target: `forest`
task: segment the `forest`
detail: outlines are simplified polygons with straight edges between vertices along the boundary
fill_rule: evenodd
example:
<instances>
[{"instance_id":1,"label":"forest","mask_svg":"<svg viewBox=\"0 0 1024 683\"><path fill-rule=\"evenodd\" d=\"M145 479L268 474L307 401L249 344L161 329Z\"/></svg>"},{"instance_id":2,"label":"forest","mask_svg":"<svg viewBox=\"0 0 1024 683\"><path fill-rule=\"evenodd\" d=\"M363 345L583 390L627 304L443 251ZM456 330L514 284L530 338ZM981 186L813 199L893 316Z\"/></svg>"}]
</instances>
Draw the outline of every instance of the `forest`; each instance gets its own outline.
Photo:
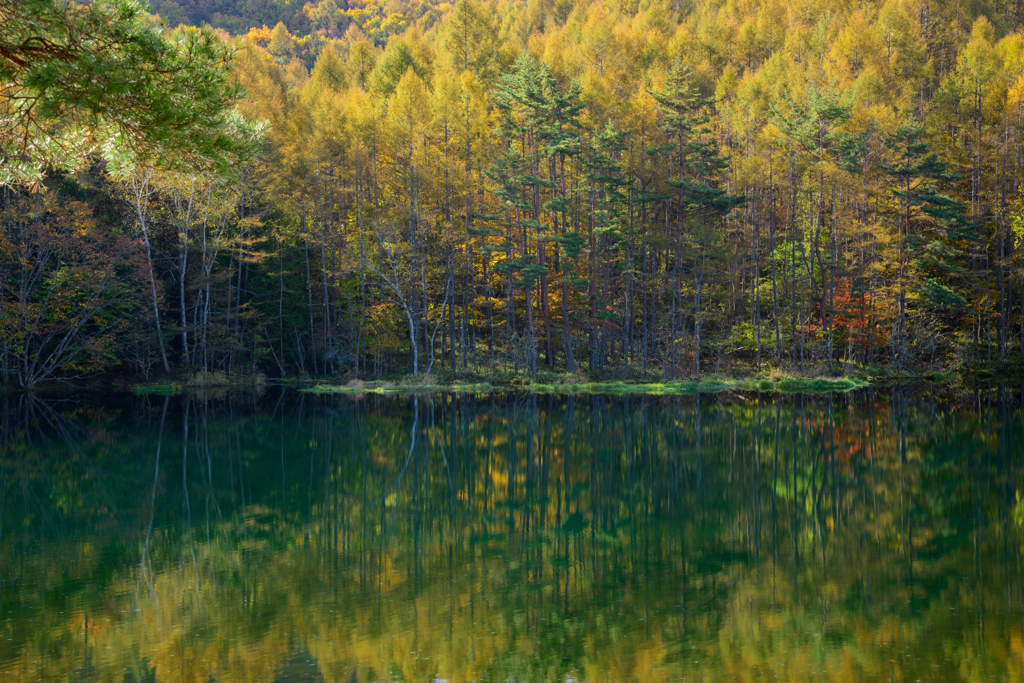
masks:
<instances>
[{"instance_id":1,"label":"forest","mask_svg":"<svg viewBox=\"0 0 1024 683\"><path fill-rule=\"evenodd\" d=\"M16 76L30 44L2 35L2 105L58 143L30 146L0 129L0 382L23 387L108 373L141 378L197 375L360 378L555 375L667 380L778 371L816 375L945 373L969 368L1011 373L1024 361L1024 197L1024 37L1020 0L870 0L860 3L813 0L464 0L434 4L354 0L214 2L169 0L144 9L128 0L109 0L90 9L135 7L119 20L178 51L153 47L148 77L154 93L191 87L208 110L169 96L149 118L122 120L140 100L107 64L102 70L116 99L83 111L82 93L34 111L18 99L50 71ZM119 125L108 140L153 139L119 156L90 136L53 133L65 125L94 126ZM206 154L232 140L229 164ZM164 85L166 55L175 55L175 77ZM31 151L41 163L38 174L22 162Z\"/></svg>"}]
</instances>

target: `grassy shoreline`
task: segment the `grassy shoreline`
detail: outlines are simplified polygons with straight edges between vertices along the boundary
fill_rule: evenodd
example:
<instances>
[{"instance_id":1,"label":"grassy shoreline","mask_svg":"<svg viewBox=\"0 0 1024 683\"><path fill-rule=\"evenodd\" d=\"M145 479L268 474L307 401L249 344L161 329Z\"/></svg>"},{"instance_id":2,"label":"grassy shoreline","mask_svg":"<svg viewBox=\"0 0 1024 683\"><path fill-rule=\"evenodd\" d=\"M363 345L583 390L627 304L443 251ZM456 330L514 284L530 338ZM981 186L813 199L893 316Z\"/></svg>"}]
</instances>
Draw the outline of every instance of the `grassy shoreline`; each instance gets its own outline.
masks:
<instances>
[{"instance_id":1,"label":"grassy shoreline","mask_svg":"<svg viewBox=\"0 0 1024 683\"><path fill-rule=\"evenodd\" d=\"M635 382L615 381L574 381L570 375L565 381L556 383L538 382L512 383L434 383L429 377L418 382L352 381L345 384L319 384L299 390L315 394L355 394L376 393L380 394L445 392L484 393L495 391L519 391L538 394L691 395L701 393L718 393L724 391L752 391L787 393L822 393L845 392L870 386L869 382L854 377L824 378L732 379L714 378L702 381Z\"/></svg>"},{"instance_id":2,"label":"grassy shoreline","mask_svg":"<svg viewBox=\"0 0 1024 683\"><path fill-rule=\"evenodd\" d=\"M931 384L970 383L989 380L1024 381L1024 362L1013 360L1002 363L990 363L935 370L895 370L888 366L846 366L844 376L834 376L835 369L819 363L804 370L793 368L767 368L759 372L747 367L734 374L728 372L710 375L702 380L664 380L655 372L643 372L633 369L592 378L585 372L574 373L541 371L534 377L518 372L492 372L482 371L454 372L446 370L420 377L399 373L374 380L361 380L335 376L293 376L270 378L258 373L254 375L226 374L220 371L164 375L147 378L119 375L101 375L87 381L63 382L56 380L31 388L0 385L2 392L41 391L84 391L105 390L155 396L253 390L261 391L270 386L280 386L312 393L384 393L445 392L484 393L494 391L515 391L545 394L629 394L680 395L728 391L796 393L818 393L845 392L871 386L903 385L923 382Z\"/></svg>"}]
</instances>

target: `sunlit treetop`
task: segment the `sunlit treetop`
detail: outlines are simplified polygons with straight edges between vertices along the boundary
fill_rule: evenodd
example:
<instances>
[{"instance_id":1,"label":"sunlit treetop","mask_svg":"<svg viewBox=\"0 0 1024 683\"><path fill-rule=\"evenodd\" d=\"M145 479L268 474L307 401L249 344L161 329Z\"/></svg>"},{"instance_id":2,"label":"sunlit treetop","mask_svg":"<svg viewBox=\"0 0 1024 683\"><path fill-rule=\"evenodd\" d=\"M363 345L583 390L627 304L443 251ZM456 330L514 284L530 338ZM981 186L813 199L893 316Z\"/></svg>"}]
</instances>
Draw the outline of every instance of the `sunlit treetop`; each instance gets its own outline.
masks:
<instances>
[{"instance_id":1,"label":"sunlit treetop","mask_svg":"<svg viewBox=\"0 0 1024 683\"><path fill-rule=\"evenodd\" d=\"M172 33L152 21L138 0L98 0L88 3L65 0L0 0L0 185L35 185L48 169L79 170L101 156L115 173L141 163L219 172L237 162L256 132L235 112L235 105L243 93L228 72L234 49L210 29L182 29Z\"/></svg>"}]
</instances>

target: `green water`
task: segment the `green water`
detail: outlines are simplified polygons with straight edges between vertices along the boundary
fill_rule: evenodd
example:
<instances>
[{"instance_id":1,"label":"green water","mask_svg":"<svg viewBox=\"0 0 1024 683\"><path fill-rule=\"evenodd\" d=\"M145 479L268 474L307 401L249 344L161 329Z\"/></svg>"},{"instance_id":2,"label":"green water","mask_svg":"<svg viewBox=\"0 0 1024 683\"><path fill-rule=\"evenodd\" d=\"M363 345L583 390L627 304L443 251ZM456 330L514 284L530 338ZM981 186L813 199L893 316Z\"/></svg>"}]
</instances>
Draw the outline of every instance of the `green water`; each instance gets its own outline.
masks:
<instances>
[{"instance_id":1,"label":"green water","mask_svg":"<svg viewBox=\"0 0 1024 683\"><path fill-rule=\"evenodd\" d=\"M0 681L224 682L295 681L689 681L1024 681L1024 596L1022 590L1024 451L1023 387L992 384L973 391L911 387L826 396L731 394L698 397L544 396L531 395L315 396L274 389L253 394L198 396L0 395Z\"/></svg>"}]
</instances>

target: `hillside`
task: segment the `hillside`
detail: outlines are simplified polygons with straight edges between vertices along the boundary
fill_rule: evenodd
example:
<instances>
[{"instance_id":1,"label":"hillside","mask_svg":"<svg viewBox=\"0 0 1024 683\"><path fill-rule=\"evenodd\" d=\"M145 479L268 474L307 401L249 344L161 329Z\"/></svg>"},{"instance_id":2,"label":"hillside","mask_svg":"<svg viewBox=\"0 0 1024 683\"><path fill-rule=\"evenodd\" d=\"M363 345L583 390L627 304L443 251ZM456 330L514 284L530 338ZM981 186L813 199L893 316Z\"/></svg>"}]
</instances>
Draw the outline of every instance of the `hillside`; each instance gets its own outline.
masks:
<instances>
[{"instance_id":1,"label":"hillside","mask_svg":"<svg viewBox=\"0 0 1024 683\"><path fill-rule=\"evenodd\" d=\"M156 10L224 26L239 35L235 72L248 93L240 112L267 125L262 152L231 177L154 176L153 266L164 282L156 306L176 326L165 334L149 328L104 362L126 368L160 347L182 369L373 377L404 372L570 371L621 377L675 377L779 368L807 372L922 372L1011 362L1022 355L1024 176L1024 39L1019 2L871 1L581 2L460 0L454 5L359 4L345 7L323 0L318 4L164 2ZM181 214L181 193L186 186L203 212Z\"/></svg>"}]
</instances>

